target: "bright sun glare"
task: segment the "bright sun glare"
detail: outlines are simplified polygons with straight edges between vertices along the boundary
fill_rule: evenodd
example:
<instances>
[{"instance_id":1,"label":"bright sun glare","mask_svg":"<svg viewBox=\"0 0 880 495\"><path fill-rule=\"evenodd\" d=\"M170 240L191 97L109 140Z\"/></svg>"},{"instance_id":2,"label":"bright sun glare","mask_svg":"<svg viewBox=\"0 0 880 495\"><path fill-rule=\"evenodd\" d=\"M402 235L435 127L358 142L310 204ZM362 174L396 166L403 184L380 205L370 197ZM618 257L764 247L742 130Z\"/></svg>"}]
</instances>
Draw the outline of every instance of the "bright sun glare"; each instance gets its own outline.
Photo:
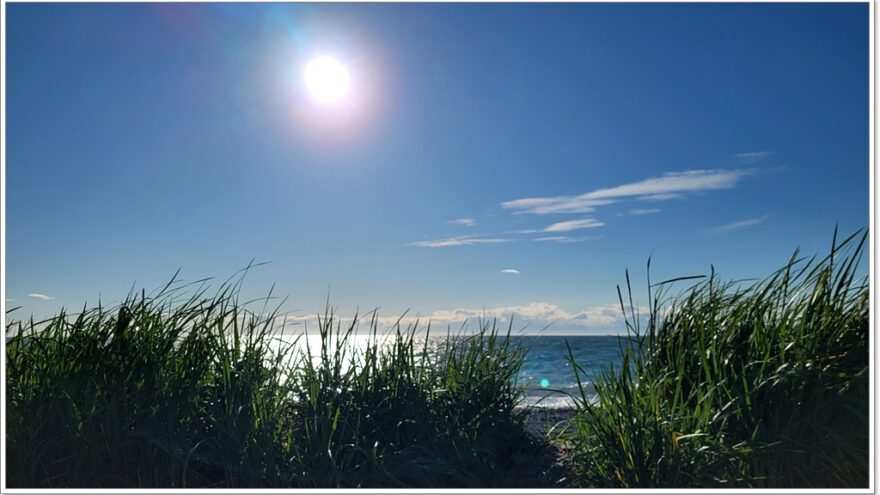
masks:
<instances>
[{"instance_id":1,"label":"bright sun glare","mask_svg":"<svg viewBox=\"0 0 880 495\"><path fill-rule=\"evenodd\" d=\"M312 60L307 66L305 72L305 83L314 98L318 101L324 103L331 103L339 101L347 94L350 84L350 78L349 73L345 66L332 57L322 56Z\"/></svg>"}]
</instances>

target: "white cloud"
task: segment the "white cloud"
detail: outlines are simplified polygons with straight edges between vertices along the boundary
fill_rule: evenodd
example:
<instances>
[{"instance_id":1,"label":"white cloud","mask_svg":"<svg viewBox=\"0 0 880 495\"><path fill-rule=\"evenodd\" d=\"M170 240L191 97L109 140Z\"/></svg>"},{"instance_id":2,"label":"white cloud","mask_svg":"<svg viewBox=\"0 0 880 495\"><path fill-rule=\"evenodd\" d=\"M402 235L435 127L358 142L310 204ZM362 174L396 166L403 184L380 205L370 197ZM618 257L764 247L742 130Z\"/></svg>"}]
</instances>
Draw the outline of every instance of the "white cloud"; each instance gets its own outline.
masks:
<instances>
[{"instance_id":1,"label":"white cloud","mask_svg":"<svg viewBox=\"0 0 880 495\"><path fill-rule=\"evenodd\" d=\"M511 239L499 238L484 238L465 236L425 241L420 241L409 244L411 246L431 248L450 247L463 246L479 244L493 244L509 242L512 240Z\"/></svg>"},{"instance_id":2,"label":"white cloud","mask_svg":"<svg viewBox=\"0 0 880 495\"><path fill-rule=\"evenodd\" d=\"M632 196L653 196L694 192L709 190L726 189L734 187L740 179L751 172L747 170L692 170L690 171L667 173L660 177L649 178L641 181L604 189L600 189L586 194L591 198L616 198Z\"/></svg>"},{"instance_id":3,"label":"white cloud","mask_svg":"<svg viewBox=\"0 0 880 495\"><path fill-rule=\"evenodd\" d=\"M566 232L583 229L600 227L605 223L592 219L588 218L585 219L566 221L553 224L545 228L543 232Z\"/></svg>"},{"instance_id":4,"label":"white cloud","mask_svg":"<svg viewBox=\"0 0 880 495\"><path fill-rule=\"evenodd\" d=\"M617 323L623 324L623 318L620 305L616 303L590 307L575 315L574 319L585 326L594 325L611 325ZM639 308L640 313L646 313L648 308Z\"/></svg>"},{"instance_id":5,"label":"white cloud","mask_svg":"<svg viewBox=\"0 0 880 495\"><path fill-rule=\"evenodd\" d=\"M760 217L743 220L711 228L710 231L714 233L725 233L749 227L757 225L768 219L769 215L765 215Z\"/></svg>"},{"instance_id":6,"label":"white cloud","mask_svg":"<svg viewBox=\"0 0 880 495\"><path fill-rule=\"evenodd\" d=\"M520 275L520 271L515 269L504 269L500 271L500 273L505 274Z\"/></svg>"},{"instance_id":7,"label":"white cloud","mask_svg":"<svg viewBox=\"0 0 880 495\"><path fill-rule=\"evenodd\" d=\"M709 169L707 170L692 170L680 172L670 172L658 177L654 177L614 187L599 189L575 196L541 197L523 198L500 203L503 208L513 210L517 213L547 214L554 213L580 213L593 211L595 207L616 202L622 199L634 197L639 199L659 201L677 198L689 193L734 188L742 178L754 173L754 169L739 169L733 170Z\"/></svg>"},{"instance_id":8,"label":"white cloud","mask_svg":"<svg viewBox=\"0 0 880 495\"><path fill-rule=\"evenodd\" d=\"M773 152L767 151L755 151L751 152L738 153L733 157L741 162L750 164L765 160L769 158L773 155Z\"/></svg>"},{"instance_id":9,"label":"white cloud","mask_svg":"<svg viewBox=\"0 0 880 495\"><path fill-rule=\"evenodd\" d=\"M561 197L539 198L526 198L503 202L502 207L506 209L520 210L514 213L550 214L565 213L588 213L594 211L595 207L614 203L614 200L591 200L583 198L579 196L559 196Z\"/></svg>"},{"instance_id":10,"label":"white cloud","mask_svg":"<svg viewBox=\"0 0 880 495\"><path fill-rule=\"evenodd\" d=\"M642 208L635 208L629 210L629 214L637 216L657 213L661 211L659 208L652 208L648 209Z\"/></svg>"},{"instance_id":11,"label":"white cloud","mask_svg":"<svg viewBox=\"0 0 880 495\"><path fill-rule=\"evenodd\" d=\"M458 219L450 220L445 223L460 225L467 227L471 227L476 225L476 221L471 218L460 218Z\"/></svg>"},{"instance_id":12,"label":"white cloud","mask_svg":"<svg viewBox=\"0 0 880 495\"><path fill-rule=\"evenodd\" d=\"M618 304L611 304L589 307L580 311L572 312L565 310L557 305L545 302L533 302L526 305L519 305L477 309L468 309L438 310L419 318L421 322L431 321L432 325L450 326L457 326L467 321L474 323L481 319L496 319L500 322L508 322L512 314L515 323L528 324L531 329L539 329L551 323L555 326L574 326L578 327L601 326L607 326L622 322L622 315Z\"/></svg>"},{"instance_id":13,"label":"white cloud","mask_svg":"<svg viewBox=\"0 0 880 495\"><path fill-rule=\"evenodd\" d=\"M558 236L549 236L545 237L539 237L532 240L539 242L545 242L568 243L576 243L597 238L595 237L580 237Z\"/></svg>"},{"instance_id":14,"label":"white cloud","mask_svg":"<svg viewBox=\"0 0 880 495\"><path fill-rule=\"evenodd\" d=\"M425 315L387 316L377 316L376 320L380 331L392 328L398 323L403 327L418 324L418 328L424 330L430 322L432 329L463 328L474 329L480 321L490 321L494 319L499 327L506 328L513 316L513 330L517 331L526 327L531 331L539 331L547 328L547 332L574 330L586 331L596 330L608 333L625 332L624 321L619 304L613 303L588 307L574 312L563 309L557 305L545 302L533 302L528 304L476 309L462 308L447 310L437 310ZM300 331L306 327L311 333L317 329L317 316L287 316L279 317L279 323L285 322L289 331ZM368 329L372 317L369 313L359 318L357 328L362 331ZM351 325L352 317L337 317L337 321L344 327ZM647 312L647 308L639 307L638 311L643 314Z\"/></svg>"},{"instance_id":15,"label":"white cloud","mask_svg":"<svg viewBox=\"0 0 880 495\"><path fill-rule=\"evenodd\" d=\"M30 293L26 296L42 301L47 301L52 300L55 298L44 294L36 293Z\"/></svg>"},{"instance_id":16,"label":"white cloud","mask_svg":"<svg viewBox=\"0 0 880 495\"><path fill-rule=\"evenodd\" d=\"M684 197L684 195L676 193L665 193L661 194L657 194L642 196L637 198L638 200L643 201L663 201L675 199L679 199Z\"/></svg>"}]
</instances>

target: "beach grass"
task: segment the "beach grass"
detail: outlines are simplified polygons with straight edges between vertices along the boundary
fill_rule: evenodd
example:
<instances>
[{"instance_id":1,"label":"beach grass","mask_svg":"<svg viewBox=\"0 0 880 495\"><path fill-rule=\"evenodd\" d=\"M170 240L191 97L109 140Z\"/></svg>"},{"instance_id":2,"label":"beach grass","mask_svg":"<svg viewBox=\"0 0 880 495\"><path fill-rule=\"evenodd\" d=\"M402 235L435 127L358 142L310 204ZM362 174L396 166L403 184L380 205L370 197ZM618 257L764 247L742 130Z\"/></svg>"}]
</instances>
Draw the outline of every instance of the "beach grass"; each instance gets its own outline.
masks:
<instances>
[{"instance_id":1,"label":"beach grass","mask_svg":"<svg viewBox=\"0 0 880 495\"><path fill-rule=\"evenodd\" d=\"M641 309L633 301L632 286L617 291L633 346L621 346L623 362L595 382L596 398L580 395L574 417L562 439L569 444L567 463L574 486L597 487L777 487L867 488L869 479L869 296L867 275L857 276L865 247L866 232L838 241L836 231L829 256L821 259L801 257L797 251L783 267L759 283L723 282L713 273L674 297L669 297L671 283L648 284L649 308ZM570 358L580 376L584 371Z\"/></svg>"},{"instance_id":2,"label":"beach grass","mask_svg":"<svg viewBox=\"0 0 880 495\"><path fill-rule=\"evenodd\" d=\"M357 348L349 344L357 328L357 318L345 324L330 312L323 314L317 327L318 347L304 354L296 341L278 338L284 328L277 312L263 308L253 312L238 300L239 284L227 282L210 298L203 286L184 298L171 284L156 295L132 294L116 308L86 308L75 316L62 313L44 322L10 322L7 326L7 478L9 487L423 487L526 486L544 483L539 472L525 464L548 445L524 432L524 411L515 407L522 393L515 381L525 351L510 346L509 331L499 331L492 322L484 322L472 333L448 336L443 347L431 352L415 340L429 337L424 329L397 326L381 335L375 315L368 315L369 344Z\"/></svg>"},{"instance_id":3,"label":"beach grass","mask_svg":"<svg viewBox=\"0 0 880 495\"><path fill-rule=\"evenodd\" d=\"M868 483L869 366L869 297L866 277L858 275L867 237L863 234L833 242L829 257L804 259L796 252L786 265L761 282L722 282L716 274L648 284L649 308L635 304L630 280L618 294L630 338L621 343L621 363L594 381L595 397L583 381L585 373L569 351L570 363L581 388L567 425L555 428L548 439L535 438L526 431L528 410L522 407L523 385L516 380L528 350L511 344L511 326L499 329L494 321L481 321L472 331L446 332L439 346L429 346L430 325L397 325L381 331L376 313L343 320L328 309L305 339L269 301L240 301L242 276L226 282L214 291L205 284L170 284L152 294L131 292L120 305L88 307L41 321L19 321L6 314L6 484L14 488L522 487L866 487ZM367 345L351 345L357 334L367 333ZM694 284L672 296L672 288L684 282ZM564 473L556 461L561 450Z\"/></svg>"}]
</instances>

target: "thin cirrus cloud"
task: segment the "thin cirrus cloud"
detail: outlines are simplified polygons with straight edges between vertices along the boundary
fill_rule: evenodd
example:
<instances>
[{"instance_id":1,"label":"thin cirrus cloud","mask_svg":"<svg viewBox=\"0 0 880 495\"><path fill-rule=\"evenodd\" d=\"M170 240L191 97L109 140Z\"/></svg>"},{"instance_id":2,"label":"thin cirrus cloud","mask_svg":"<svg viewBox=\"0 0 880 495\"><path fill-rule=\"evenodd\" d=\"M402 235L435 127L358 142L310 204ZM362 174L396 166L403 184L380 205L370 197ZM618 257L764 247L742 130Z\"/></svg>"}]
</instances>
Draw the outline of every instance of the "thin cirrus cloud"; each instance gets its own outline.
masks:
<instances>
[{"instance_id":1,"label":"thin cirrus cloud","mask_svg":"<svg viewBox=\"0 0 880 495\"><path fill-rule=\"evenodd\" d=\"M662 201L683 198L685 195L678 193L661 193L659 194L653 194L639 197L638 199L642 201Z\"/></svg>"},{"instance_id":2,"label":"thin cirrus cloud","mask_svg":"<svg viewBox=\"0 0 880 495\"><path fill-rule=\"evenodd\" d=\"M427 248L438 248L464 246L480 244L495 244L508 242L512 239L500 238L485 238L466 236L459 236L461 237L456 237L441 239L414 242L409 245L413 246Z\"/></svg>"},{"instance_id":3,"label":"thin cirrus cloud","mask_svg":"<svg viewBox=\"0 0 880 495\"><path fill-rule=\"evenodd\" d=\"M459 225L467 227L472 227L476 225L475 219L471 218L457 218L459 219L450 220L445 223Z\"/></svg>"},{"instance_id":4,"label":"thin cirrus cloud","mask_svg":"<svg viewBox=\"0 0 880 495\"><path fill-rule=\"evenodd\" d=\"M583 213L587 213L595 211L596 207L614 203L614 200L600 199L591 199L580 196L561 196L559 197L545 197L525 198L503 202L501 204L503 208L513 210L515 214L527 213L538 214Z\"/></svg>"},{"instance_id":5,"label":"thin cirrus cloud","mask_svg":"<svg viewBox=\"0 0 880 495\"><path fill-rule=\"evenodd\" d=\"M52 300L55 298L53 297L39 293L30 293L26 295L28 296L28 297L42 301L47 301Z\"/></svg>"},{"instance_id":6,"label":"thin cirrus cloud","mask_svg":"<svg viewBox=\"0 0 880 495\"><path fill-rule=\"evenodd\" d=\"M533 214L537 215L593 212L598 207L626 201L656 202L684 198L692 194L735 188L746 177L757 173L756 167L735 169L700 169L665 173L661 175L612 187L597 189L578 195L546 197L528 197L502 202L501 207L516 214ZM585 239L552 234L561 234L577 230L601 227L605 223L594 218L583 218L554 223L542 229L529 229L497 234L493 237L489 235L471 235L413 242L410 246L434 248L513 242L509 235L539 234L533 241L564 243L580 242ZM748 220L710 229L715 232L725 232L762 222L762 218ZM757 151L735 155L742 161L757 161L769 156L770 152ZM644 215L658 213L661 209L647 206L629 209L629 215ZM460 218L446 222L469 227L477 225L473 218Z\"/></svg>"},{"instance_id":7,"label":"thin cirrus cloud","mask_svg":"<svg viewBox=\"0 0 880 495\"><path fill-rule=\"evenodd\" d=\"M734 158L742 163L749 163L747 164L756 163L765 160L769 158L774 154L770 151L753 151L751 152L747 152L735 154Z\"/></svg>"},{"instance_id":8,"label":"thin cirrus cloud","mask_svg":"<svg viewBox=\"0 0 880 495\"><path fill-rule=\"evenodd\" d=\"M710 229L710 232L718 234L731 232L745 228L751 227L759 224L765 221L770 215L764 215L764 216L743 220L735 222L714 227Z\"/></svg>"},{"instance_id":9,"label":"thin cirrus cloud","mask_svg":"<svg viewBox=\"0 0 880 495\"><path fill-rule=\"evenodd\" d=\"M629 214L632 215L637 216L657 213L661 211L659 208L635 208L629 210Z\"/></svg>"},{"instance_id":10,"label":"thin cirrus cloud","mask_svg":"<svg viewBox=\"0 0 880 495\"><path fill-rule=\"evenodd\" d=\"M555 223L545 228L543 232L567 232L576 230L600 227L604 225L604 223L594 219L588 218L584 219L566 221Z\"/></svg>"},{"instance_id":11,"label":"thin cirrus cloud","mask_svg":"<svg viewBox=\"0 0 880 495\"><path fill-rule=\"evenodd\" d=\"M541 197L522 198L500 203L503 208L519 213L542 214L569 213L580 213L593 211L596 207L613 203L628 198L658 201L678 198L690 193L733 188L745 177L754 173L754 169L709 169L678 172L669 172L659 177L654 177L613 187L600 189L573 196Z\"/></svg>"},{"instance_id":12,"label":"thin cirrus cloud","mask_svg":"<svg viewBox=\"0 0 880 495\"><path fill-rule=\"evenodd\" d=\"M597 237L581 237L559 236L547 236L543 237L538 237L533 239L533 241L538 242L554 242L564 244L577 243L596 238Z\"/></svg>"},{"instance_id":13,"label":"thin cirrus cloud","mask_svg":"<svg viewBox=\"0 0 880 495\"><path fill-rule=\"evenodd\" d=\"M520 271L515 269L504 269L499 272L503 274L520 275Z\"/></svg>"}]
</instances>

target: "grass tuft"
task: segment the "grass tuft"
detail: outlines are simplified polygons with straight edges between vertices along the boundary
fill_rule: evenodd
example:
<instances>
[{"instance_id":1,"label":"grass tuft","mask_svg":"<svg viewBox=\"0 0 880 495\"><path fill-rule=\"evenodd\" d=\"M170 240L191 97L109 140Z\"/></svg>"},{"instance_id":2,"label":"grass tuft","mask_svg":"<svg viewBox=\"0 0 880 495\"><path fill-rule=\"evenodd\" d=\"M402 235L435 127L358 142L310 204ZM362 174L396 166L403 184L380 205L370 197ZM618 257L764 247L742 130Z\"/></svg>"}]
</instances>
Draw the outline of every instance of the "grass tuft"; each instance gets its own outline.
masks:
<instances>
[{"instance_id":1,"label":"grass tuft","mask_svg":"<svg viewBox=\"0 0 880 495\"><path fill-rule=\"evenodd\" d=\"M619 290L632 346L622 346L623 365L609 371L595 383L597 398L592 402L582 390L574 420L562 439L570 444L568 463L574 485L594 487L868 487L869 477L869 296L867 278L856 276L867 236L857 234L837 243L836 232L830 255L821 260L801 258L796 251L788 263L765 280L748 286L734 282L724 283L713 273L675 298L668 297L668 283L648 287L651 304L645 322L632 301L632 290L627 278L627 303ZM579 381L583 373L569 352L569 357Z\"/></svg>"},{"instance_id":2,"label":"grass tuft","mask_svg":"<svg viewBox=\"0 0 880 495\"><path fill-rule=\"evenodd\" d=\"M75 315L63 313L42 322L10 322L7 326L7 471L9 487L114 487L125 488L174 487L341 487L522 486L536 483L535 473L519 475L516 460L542 447L523 430L524 412L515 408L522 394L515 382L525 351L511 346L509 336L485 321L474 333L449 336L441 348L432 350L419 342L429 336L415 325L380 334L375 314L368 321L370 337L366 346L353 345L358 318L345 325L329 311L319 320L317 348L301 353L303 343L281 338L284 318L273 311L251 311L238 300L239 282L225 284L210 298L204 285L186 296L172 283L157 295L131 294L120 306L87 308Z\"/></svg>"}]
</instances>

